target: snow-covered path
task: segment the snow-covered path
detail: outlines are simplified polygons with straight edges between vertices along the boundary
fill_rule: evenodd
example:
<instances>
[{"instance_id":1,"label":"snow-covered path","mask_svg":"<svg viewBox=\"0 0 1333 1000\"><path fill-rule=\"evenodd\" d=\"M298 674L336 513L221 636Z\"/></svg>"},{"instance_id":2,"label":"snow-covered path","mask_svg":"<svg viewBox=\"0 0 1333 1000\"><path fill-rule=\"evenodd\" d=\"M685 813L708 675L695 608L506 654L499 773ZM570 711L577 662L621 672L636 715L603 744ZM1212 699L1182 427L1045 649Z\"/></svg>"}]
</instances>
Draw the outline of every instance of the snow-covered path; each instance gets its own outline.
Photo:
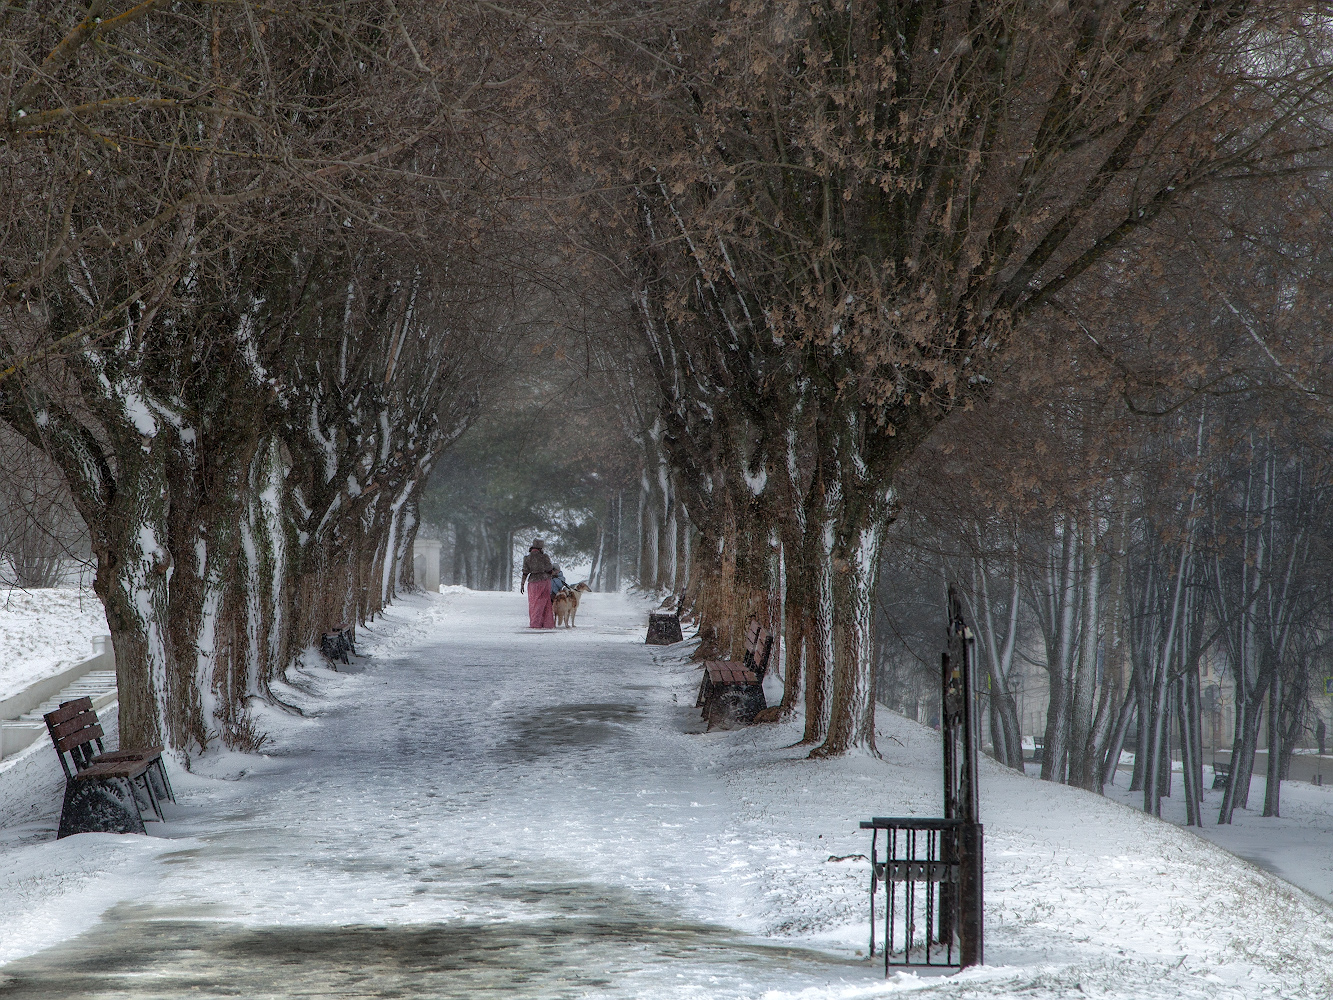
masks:
<instances>
[{"instance_id":1,"label":"snow-covered path","mask_svg":"<svg viewBox=\"0 0 1333 1000\"><path fill-rule=\"evenodd\" d=\"M698 674L675 653L642 646L645 605L627 596L588 595L575 632L529 633L520 595L456 593L406 599L360 639L371 658L364 673L302 672L286 695L309 715L268 719L278 741L265 757L210 755L196 775L173 774L181 806L159 837L92 836L24 843L0 857L0 997L369 996L661 997L858 996L923 989L942 996L1323 997L1333 995L1333 930L1328 906L1186 834L1089 794L1035 782L986 766L983 811L987 823L988 967L950 978L894 977L857 954L865 939L865 863L832 859L867 849L858 818L938 811L937 736L890 715L882 723L885 760L804 761L790 725L702 735L692 700Z\"/></svg>"}]
</instances>

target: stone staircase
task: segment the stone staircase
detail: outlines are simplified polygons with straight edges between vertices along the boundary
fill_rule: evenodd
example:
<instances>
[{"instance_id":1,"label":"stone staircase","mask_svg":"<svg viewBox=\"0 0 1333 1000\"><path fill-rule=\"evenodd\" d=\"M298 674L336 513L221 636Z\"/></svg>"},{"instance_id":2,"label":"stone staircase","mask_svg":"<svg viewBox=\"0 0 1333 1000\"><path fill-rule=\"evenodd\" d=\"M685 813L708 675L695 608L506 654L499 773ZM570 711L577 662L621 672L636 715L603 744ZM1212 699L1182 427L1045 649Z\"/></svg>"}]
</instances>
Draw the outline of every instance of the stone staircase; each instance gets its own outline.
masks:
<instances>
[{"instance_id":1,"label":"stone staircase","mask_svg":"<svg viewBox=\"0 0 1333 1000\"><path fill-rule=\"evenodd\" d=\"M35 683L24 691L0 702L0 758L8 757L24 749L47 734L43 715L56 709L63 702L86 696L90 697L95 710L103 709L117 701L116 676L109 638L101 637L93 641L95 653L91 658Z\"/></svg>"},{"instance_id":2,"label":"stone staircase","mask_svg":"<svg viewBox=\"0 0 1333 1000\"><path fill-rule=\"evenodd\" d=\"M85 696L91 697L94 710L103 708L117 700L116 674L114 670L92 670L32 710L21 715L17 721L34 722L44 725L43 716L59 707L62 703Z\"/></svg>"}]
</instances>

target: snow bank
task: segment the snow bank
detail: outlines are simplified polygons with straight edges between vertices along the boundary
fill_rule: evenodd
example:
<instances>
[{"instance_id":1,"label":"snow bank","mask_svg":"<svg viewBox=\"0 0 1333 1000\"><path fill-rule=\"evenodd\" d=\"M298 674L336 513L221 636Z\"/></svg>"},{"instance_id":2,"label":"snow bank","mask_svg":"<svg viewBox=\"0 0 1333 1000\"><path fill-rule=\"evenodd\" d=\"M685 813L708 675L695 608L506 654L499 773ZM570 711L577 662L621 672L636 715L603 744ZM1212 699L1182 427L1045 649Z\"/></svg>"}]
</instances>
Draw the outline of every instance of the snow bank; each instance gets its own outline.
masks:
<instances>
[{"instance_id":1,"label":"snow bank","mask_svg":"<svg viewBox=\"0 0 1333 1000\"><path fill-rule=\"evenodd\" d=\"M92 655L91 641L93 637L109 633L101 602L91 590L76 588L8 590L0 598L0 699L16 694L33 682Z\"/></svg>"},{"instance_id":2,"label":"snow bank","mask_svg":"<svg viewBox=\"0 0 1333 1000\"><path fill-rule=\"evenodd\" d=\"M1260 868L1274 873L1327 902L1333 902L1333 784L1315 786L1307 781L1291 780L1282 782L1281 817L1262 817L1266 780L1262 771L1253 776L1249 796L1250 809L1236 809L1230 826L1216 823L1224 791L1205 787L1202 811L1203 827L1186 829L1183 779L1178 769L1173 778L1172 795L1162 801L1162 819L1220 846ZM1116 784L1107 790L1108 796L1133 808L1142 809L1142 792L1129 792L1130 768L1123 768L1117 773ZM1205 786L1212 786L1212 768L1205 768ZM1329 777L1333 779L1333 761L1329 762Z\"/></svg>"}]
</instances>

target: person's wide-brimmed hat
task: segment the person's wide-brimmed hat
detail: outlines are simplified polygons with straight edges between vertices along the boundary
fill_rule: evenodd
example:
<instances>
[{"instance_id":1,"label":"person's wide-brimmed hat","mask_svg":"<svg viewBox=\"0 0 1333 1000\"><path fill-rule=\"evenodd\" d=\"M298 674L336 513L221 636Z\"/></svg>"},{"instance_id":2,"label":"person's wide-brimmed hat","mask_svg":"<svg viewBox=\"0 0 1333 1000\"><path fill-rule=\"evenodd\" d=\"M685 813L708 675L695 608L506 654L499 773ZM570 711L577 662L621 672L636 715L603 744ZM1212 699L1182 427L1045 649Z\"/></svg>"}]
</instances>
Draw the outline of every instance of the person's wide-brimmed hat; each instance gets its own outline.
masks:
<instances>
[{"instance_id":1,"label":"person's wide-brimmed hat","mask_svg":"<svg viewBox=\"0 0 1333 1000\"><path fill-rule=\"evenodd\" d=\"M530 548L535 548L540 550L544 549L544 540L540 538L535 538L531 544Z\"/></svg>"}]
</instances>

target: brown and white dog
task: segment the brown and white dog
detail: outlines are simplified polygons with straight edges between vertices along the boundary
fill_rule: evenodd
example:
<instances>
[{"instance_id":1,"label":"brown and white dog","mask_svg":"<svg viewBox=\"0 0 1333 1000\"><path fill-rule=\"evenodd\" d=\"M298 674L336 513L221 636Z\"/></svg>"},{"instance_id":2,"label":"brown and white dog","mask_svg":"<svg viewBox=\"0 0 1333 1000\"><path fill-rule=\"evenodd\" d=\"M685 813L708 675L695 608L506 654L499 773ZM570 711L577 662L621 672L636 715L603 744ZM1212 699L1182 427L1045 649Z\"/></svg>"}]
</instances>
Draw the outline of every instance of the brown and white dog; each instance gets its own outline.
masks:
<instances>
[{"instance_id":1,"label":"brown and white dog","mask_svg":"<svg viewBox=\"0 0 1333 1000\"><path fill-rule=\"evenodd\" d=\"M574 627L577 613L582 593L591 592L591 588L586 581L577 584L572 588L567 588L572 597L572 606L569 617L569 627Z\"/></svg>"},{"instance_id":2,"label":"brown and white dog","mask_svg":"<svg viewBox=\"0 0 1333 1000\"><path fill-rule=\"evenodd\" d=\"M575 592L566 587L560 590L552 599L552 606L556 628L563 628L572 627L572 616L576 606Z\"/></svg>"},{"instance_id":3,"label":"brown and white dog","mask_svg":"<svg viewBox=\"0 0 1333 1000\"><path fill-rule=\"evenodd\" d=\"M567 587L558 592L553 598L552 603L556 626L570 628L575 627L575 620L582 593L590 592L591 588L586 582L582 582L572 587Z\"/></svg>"}]
</instances>

